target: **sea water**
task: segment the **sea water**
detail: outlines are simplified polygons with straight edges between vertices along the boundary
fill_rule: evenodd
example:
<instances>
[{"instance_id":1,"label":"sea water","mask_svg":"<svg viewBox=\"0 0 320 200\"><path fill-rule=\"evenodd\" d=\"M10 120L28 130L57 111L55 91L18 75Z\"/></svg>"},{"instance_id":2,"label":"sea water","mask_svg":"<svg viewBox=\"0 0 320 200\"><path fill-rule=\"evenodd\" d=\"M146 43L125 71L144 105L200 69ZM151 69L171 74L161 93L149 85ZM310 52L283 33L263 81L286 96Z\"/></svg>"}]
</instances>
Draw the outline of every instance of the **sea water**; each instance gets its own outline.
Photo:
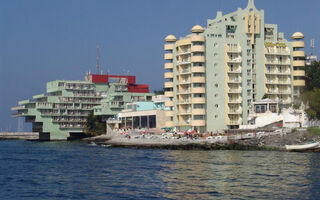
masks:
<instances>
[{"instance_id":1,"label":"sea water","mask_svg":"<svg viewBox=\"0 0 320 200\"><path fill-rule=\"evenodd\" d=\"M261 199L320 199L320 153L295 153L271 151L193 151L146 149L115 148L89 145L84 142L41 142L13 141L0 141L0 199L114 199Z\"/></svg>"}]
</instances>

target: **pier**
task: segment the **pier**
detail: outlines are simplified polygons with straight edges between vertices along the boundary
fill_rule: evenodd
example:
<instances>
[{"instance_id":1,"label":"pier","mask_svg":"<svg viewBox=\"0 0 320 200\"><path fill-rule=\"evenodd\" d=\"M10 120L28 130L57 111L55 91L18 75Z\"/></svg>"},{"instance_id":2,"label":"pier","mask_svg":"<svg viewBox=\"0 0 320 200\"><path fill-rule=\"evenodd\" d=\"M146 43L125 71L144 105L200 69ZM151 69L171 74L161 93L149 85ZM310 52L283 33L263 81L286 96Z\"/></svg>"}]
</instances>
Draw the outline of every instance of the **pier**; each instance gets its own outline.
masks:
<instances>
[{"instance_id":1,"label":"pier","mask_svg":"<svg viewBox=\"0 0 320 200\"><path fill-rule=\"evenodd\" d=\"M39 133L37 132L0 132L0 140L3 139L13 139L30 140L39 140Z\"/></svg>"}]
</instances>

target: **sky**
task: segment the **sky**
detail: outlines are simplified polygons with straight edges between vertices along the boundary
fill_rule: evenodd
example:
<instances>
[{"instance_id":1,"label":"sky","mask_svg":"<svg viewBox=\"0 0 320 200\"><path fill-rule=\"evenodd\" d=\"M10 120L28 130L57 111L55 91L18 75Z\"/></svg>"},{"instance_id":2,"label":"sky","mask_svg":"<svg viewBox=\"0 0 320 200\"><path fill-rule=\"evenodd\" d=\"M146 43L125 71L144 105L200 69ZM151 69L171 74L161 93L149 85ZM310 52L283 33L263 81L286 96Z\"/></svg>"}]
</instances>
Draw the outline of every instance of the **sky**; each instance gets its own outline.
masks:
<instances>
[{"instance_id":1,"label":"sky","mask_svg":"<svg viewBox=\"0 0 320 200\"><path fill-rule=\"evenodd\" d=\"M10 108L16 105L21 100L28 99L37 94L45 93L47 82L55 80L83 80L87 71L96 72L96 45L99 44L100 50L100 64L103 71L112 74L128 74L137 76L137 82L141 84L149 84L151 91L162 89L164 80L163 76L164 68L163 52L164 38L169 34L173 34L179 37L190 33L190 29L197 24L205 27L207 19L214 19L219 9L225 14L236 11L238 7L245 8L248 0L115 0L0 0L0 131L17 131L18 119L12 117ZM320 19L320 0L307 0L302 5L300 0L255 0L256 8L265 10L265 23L278 24L280 32L284 32L287 39L296 31L304 32L306 44L306 52L310 53L310 39L315 38L316 49L312 53L319 55L320 43L320 27L318 23ZM24 130L30 130L30 125L24 124Z\"/></svg>"}]
</instances>

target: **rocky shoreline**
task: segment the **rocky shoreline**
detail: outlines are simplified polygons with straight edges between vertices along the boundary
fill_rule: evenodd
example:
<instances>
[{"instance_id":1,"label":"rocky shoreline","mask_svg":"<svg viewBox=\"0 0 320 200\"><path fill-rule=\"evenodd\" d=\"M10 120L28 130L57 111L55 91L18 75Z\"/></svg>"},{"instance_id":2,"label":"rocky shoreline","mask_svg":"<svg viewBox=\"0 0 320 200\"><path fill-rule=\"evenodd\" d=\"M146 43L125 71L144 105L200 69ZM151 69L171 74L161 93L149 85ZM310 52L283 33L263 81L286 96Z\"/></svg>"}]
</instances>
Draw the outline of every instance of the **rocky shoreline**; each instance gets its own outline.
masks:
<instances>
[{"instance_id":1,"label":"rocky shoreline","mask_svg":"<svg viewBox=\"0 0 320 200\"><path fill-rule=\"evenodd\" d=\"M171 150L246 150L285 151L285 145L307 143L316 141L320 141L320 136L314 136L305 131L293 131L288 133L284 132L274 132L255 134L250 135L246 134L227 136L219 136L219 139L210 140L201 138L199 139L168 139L156 137L149 137L151 138L143 137L131 138L116 134L99 136L91 138L87 138L86 141L99 145L111 146L113 147L136 148L170 149Z\"/></svg>"}]
</instances>

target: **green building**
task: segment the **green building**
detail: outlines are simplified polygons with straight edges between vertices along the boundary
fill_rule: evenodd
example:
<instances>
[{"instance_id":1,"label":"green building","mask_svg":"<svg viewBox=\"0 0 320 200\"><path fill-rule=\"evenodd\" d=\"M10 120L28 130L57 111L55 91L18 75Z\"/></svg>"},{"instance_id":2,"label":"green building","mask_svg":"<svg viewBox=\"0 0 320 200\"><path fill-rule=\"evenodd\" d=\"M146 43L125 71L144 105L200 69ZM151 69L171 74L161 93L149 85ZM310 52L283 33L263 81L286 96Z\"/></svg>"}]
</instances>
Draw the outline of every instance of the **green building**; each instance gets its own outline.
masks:
<instances>
[{"instance_id":1,"label":"green building","mask_svg":"<svg viewBox=\"0 0 320 200\"><path fill-rule=\"evenodd\" d=\"M12 115L18 117L25 117L26 122L32 122L32 126L33 132L39 132L40 140L66 140L83 136L83 127L86 121L86 117L92 112L96 106L103 105L104 113L106 117L114 117L124 109L125 104L135 101L152 101L152 94L149 93L148 85L137 85L135 82L136 76L130 76L98 75L88 74L84 81L57 80L47 83L46 92L47 93L33 96L33 99L29 100L20 101L18 106L11 109L17 112Z\"/></svg>"},{"instance_id":2,"label":"green building","mask_svg":"<svg viewBox=\"0 0 320 200\"><path fill-rule=\"evenodd\" d=\"M249 0L246 9L239 8L234 12L224 15L219 11L214 19L208 19L206 28L199 25L194 26L191 30L191 34L178 39L173 35L169 35L165 38L164 53L165 63L164 67L166 71L164 75L165 81L165 94L170 100L165 104L171 109L166 113L171 119L165 124L169 127L174 126L181 130L216 131L226 129L234 129L248 123L247 117L253 102L265 97L290 107L305 85L304 77L305 55L303 50L305 43L301 40L305 37L299 32L292 34L293 41L289 41L284 37L284 33L280 32L277 25L265 23L264 11L256 8L253 0Z\"/></svg>"}]
</instances>

